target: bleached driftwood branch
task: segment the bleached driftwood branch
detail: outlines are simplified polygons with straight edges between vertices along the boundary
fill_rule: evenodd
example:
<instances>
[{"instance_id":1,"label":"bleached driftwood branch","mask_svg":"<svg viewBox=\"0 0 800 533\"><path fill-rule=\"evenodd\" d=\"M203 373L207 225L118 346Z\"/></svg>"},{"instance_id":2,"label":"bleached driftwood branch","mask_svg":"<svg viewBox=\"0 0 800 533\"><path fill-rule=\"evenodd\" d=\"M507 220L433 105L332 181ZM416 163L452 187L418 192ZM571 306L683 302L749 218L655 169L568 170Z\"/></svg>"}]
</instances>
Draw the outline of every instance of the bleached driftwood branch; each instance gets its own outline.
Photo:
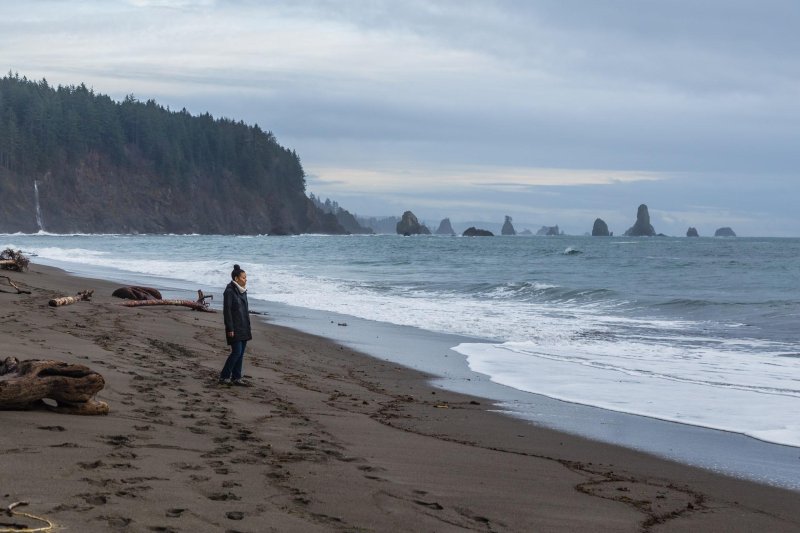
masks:
<instances>
[{"instance_id":1,"label":"bleached driftwood branch","mask_svg":"<svg viewBox=\"0 0 800 533\"><path fill-rule=\"evenodd\" d=\"M94 291L92 290L85 290L79 292L74 296L61 297L49 300L49 305L55 307L69 305L73 304L80 301L90 301Z\"/></svg>"},{"instance_id":2,"label":"bleached driftwood branch","mask_svg":"<svg viewBox=\"0 0 800 533\"><path fill-rule=\"evenodd\" d=\"M10 277L6 276L0 276L0 278L4 278L8 283L9 285L15 289L17 294L31 294L31 291L24 289L22 289L14 283L14 282ZM0 292L9 292L11 291L6 291L0 290Z\"/></svg>"}]
</instances>

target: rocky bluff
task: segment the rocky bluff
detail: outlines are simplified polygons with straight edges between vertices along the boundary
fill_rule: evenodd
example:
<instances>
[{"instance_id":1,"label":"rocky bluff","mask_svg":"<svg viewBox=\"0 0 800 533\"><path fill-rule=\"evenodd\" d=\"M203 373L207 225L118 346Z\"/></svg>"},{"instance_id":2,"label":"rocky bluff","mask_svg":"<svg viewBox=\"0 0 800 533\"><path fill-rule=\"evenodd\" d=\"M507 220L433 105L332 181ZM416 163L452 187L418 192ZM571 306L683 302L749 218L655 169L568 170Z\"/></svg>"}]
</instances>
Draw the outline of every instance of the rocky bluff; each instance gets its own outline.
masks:
<instances>
[{"instance_id":1,"label":"rocky bluff","mask_svg":"<svg viewBox=\"0 0 800 533\"><path fill-rule=\"evenodd\" d=\"M58 233L171 233L262 234L345 233L334 215L321 212L305 194L305 175L297 153L280 145L271 132L241 122L167 110L152 100L143 103L130 96L119 102L88 89L85 85L53 88L44 80L37 82L9 75L0 81L0 232L34 232L40 229Z\"/></svg>"}]
</instances>

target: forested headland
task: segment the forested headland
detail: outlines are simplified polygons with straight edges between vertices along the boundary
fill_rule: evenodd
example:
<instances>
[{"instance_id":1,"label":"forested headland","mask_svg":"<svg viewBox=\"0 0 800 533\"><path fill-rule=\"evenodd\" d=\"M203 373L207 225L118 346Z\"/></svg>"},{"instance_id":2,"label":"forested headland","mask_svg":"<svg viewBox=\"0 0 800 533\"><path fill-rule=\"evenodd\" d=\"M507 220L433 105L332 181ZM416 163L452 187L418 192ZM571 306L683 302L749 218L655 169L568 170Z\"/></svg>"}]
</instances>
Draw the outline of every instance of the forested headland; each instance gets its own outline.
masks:
<instances>
[{"instance_id":1,"label":"forested headland","mask_svg":"<svg viewBox=\"0 0 800 533\"><path fill-rule=\"evenodd\" d=\"M257 126L205 114L194 116L184 109L175 112L151 100L141 102L131 95L118 102L83 85L51 87L46 80L34 81L10 73L0 80L0 232L34 232L42 228L49 232L138 233L296 234L301 233L344 233L334 215L322 211L306 196L304 172L298 154L280 145L272 133ZM40 215L37 220L37 193Z\"/></svg>"}]
</instances>

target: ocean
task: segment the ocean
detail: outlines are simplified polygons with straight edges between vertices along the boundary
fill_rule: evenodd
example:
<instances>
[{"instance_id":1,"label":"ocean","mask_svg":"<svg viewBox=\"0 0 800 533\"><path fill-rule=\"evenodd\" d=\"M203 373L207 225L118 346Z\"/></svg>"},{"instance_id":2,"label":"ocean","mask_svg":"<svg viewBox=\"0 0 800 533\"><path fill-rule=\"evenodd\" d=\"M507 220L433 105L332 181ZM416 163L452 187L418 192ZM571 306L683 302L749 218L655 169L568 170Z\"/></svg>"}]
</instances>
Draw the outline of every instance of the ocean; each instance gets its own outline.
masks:
<instances>
[{"instance_id":1,"label":"ocean","mask_svg":"<svg viewBox=\"0 0 800 533\"><path fill-rule=\"evenodd\" d=\"M251 302L320 311L448 336L453 352L461 355L471 370L494 384L574 404L738 434L778 445L800 447L800 242L797 238L596 238L579 236L470 238L442 236L321 236L81 235L0 235L0 248L22 249L34 256L35 261L98 277L150 281L184 289L198 288L220 294L235 262L247 271Z\"/></svg>"}]
</instances>

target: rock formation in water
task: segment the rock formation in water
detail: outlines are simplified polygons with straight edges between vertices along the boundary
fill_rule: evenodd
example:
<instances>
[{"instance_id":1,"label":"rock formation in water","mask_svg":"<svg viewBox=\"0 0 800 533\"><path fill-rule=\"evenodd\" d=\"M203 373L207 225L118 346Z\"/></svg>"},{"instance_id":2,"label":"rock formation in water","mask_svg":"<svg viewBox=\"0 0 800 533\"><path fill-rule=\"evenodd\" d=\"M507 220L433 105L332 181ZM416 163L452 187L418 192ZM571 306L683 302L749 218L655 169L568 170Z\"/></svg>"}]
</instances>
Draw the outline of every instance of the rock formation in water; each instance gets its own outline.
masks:
<instances>
[{"instance_id":1,"label":"rock formation in water","mask_svg":"<svg viewBox=\"0 0 800 533\"><path fill-rule=\"evenodd\" d=\"M512 217L505 215L505 221L502 227L501 232L502 235L516 235L516 231L512 223Z\"/></svg>"},{"instance_id":2,"label":"rock formation in water","mask_svg":"<svg viewBox=\"0 0 800 533\"><path fill-rule=\"evenodd\" d=\"M410 211L405 211L401 219L397 224L396 229L397 234L406 235L416 235L421 234L426 235L430 235L430 230L424 225L420 223L415 215Z\"/></svg>"},{"instance_id":3,"label":"rock formation in water","mask_svg":"<svg viewBox=\"0 0 800 533\"><path fill-rule=\"evenodd\" d=\"M529 229L525 228L527 229L525 229L518 233L518 235L523 236L529 236L533 235L533 232Z\"/></svg>"},{"instance_id":4,"label":"rock formation in water","mask_svg":"<svg viewBox=\"0 0 800 533\"><path fill-rule=\"evenodd\" d=\"M473 227L471 227L463 232L463 236L473 237L494 236L494 234L490 231Z\"/></svg>"},{"instance_id":5,"label":"rock formation in water","mask_svg":"<svg viewBox=\"0 0 800 533\"><path fill-rule=\"evenodd\" d=\"M607 223L598 217L594 222L593 228L591 234L593 236L601 236L606 237L611 235L608 228Z\"/></svg>"},{"instance_id":6,"label":"rock formation in water","mask_svg":"<svg viewBox=\"0 0 800 533\"><path fill-rule=\"evenodd\" d=\"M729 227L724 227L717 229L715 232L715 237L736 237L736 235L734 231Z\"/></svg>"},{"instance_id":7,"label":"rock formation in water","mask_svg":"<svg viewBox=\"0 0 800 533\"><path fill-rule=\"evenodd\" d=\"M444 218L440 223L438 228L435 233L438 235L455 235L455 232L452 226L449 218Z\"/></svg>"},{"instance_id":8,"label":"rock formation in water","mask_svg":"<svg viewBox=\"0 0 800 533\"><path fill-rule=\"evenodd\" d=\"M560 228L559 230L558 224L554 226L543 226L537 231L536 236L556 236L561 235Z\"/></svg>"},{"instance_id":9,"label":"rock formation in water","mask_svg":"<svg viewBox=\"0 0 800 533\"><path fill-rule=\"evenodd\" d=\"M637 214L637 219L634 225L626 231L624 235L632 237L643 236L656 236L656 232L650 222L650 218L647 205L641 204L638 209Z\"/></svg>"},{"instance_id":10,"label":"rock formation in water","mask_svg":"<svg viewBox=\"0 0 800 533\"><path fill-rule=\"evenodd\" d=\"M689 227L686 233L686 237L699 237L699 235L697 229L693 227Z\"/></svg>"}]
</instances>

